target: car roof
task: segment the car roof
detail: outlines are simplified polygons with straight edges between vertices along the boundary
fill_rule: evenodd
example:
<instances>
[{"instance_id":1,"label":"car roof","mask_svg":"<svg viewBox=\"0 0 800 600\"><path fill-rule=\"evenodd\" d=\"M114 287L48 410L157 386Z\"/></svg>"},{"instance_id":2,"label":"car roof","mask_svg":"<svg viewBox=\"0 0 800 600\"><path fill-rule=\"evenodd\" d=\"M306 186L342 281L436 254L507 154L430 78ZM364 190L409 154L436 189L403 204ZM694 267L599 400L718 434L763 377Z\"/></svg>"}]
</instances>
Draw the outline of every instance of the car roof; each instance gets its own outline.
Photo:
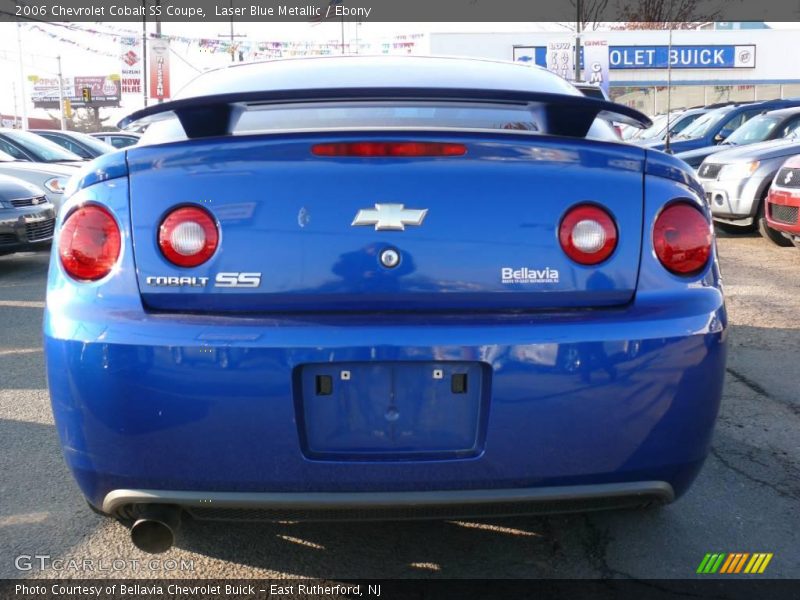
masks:
<instances>
[{"instance_id":1,"label":"car roof","mask_svg":"<svg viewBox=\"0 0 800 600\"><path fill-rule=\"evenodd\" d=\"M537 66L524 63L469 58L406 56L360 56L352 56L291 58L250 63L241 63L204 72L179 91L175 98L180 99L217 94L259 91L357 88L436 88L497 90L575 95L582 95L575 87L557 75Z\"/></svg>"},{"instance_id":2,"label":"car roof","mask_svg":"<svg viewBox=\"0 0 800 600\"><path fill-rule=\"evenodd\" d=\"M74 132L68 130L52 129L41 129L38 128L34 129L29 129L31 132L39 134L45 133L56 134L61 134L70 135Z\"/></svg>"},{"instance_id":3,"label":"car roof","mask_svg":"<svg viewBox=\"0 0 800 600\"><path fill-rule=\"evenodd\" d=\"M790 107L773 110L766 110L764 114L768 114L771 116L775 116L781 118L785 118L800 114L800 106L793 106L795 107Z\"/></svg>"}]
</instances>

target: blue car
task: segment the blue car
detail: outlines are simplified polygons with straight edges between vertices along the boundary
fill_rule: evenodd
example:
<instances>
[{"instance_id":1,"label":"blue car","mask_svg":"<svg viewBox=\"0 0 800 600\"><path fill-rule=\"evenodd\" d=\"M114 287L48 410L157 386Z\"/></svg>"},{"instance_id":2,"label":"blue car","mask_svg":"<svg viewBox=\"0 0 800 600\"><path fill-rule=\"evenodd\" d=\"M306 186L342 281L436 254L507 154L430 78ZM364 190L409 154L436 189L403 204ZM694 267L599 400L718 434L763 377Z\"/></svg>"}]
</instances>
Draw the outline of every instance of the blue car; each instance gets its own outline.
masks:
<instances>
[{"instance_id":1,"label":"blue car","mask_svg":"<svg viewBox=\"0 0 800 600\"><path fill-rule=\"evenodd\" d=\"M673 138L670 138L669 151L673 153L679 153L717 145L723 142L735 131L751 118L764 112L784 108L800 106L800 99L792 98L723 106L706 113ZM650 148L661 150L666 150L666 140L661 140L657 143L645 144Z\"/></svg>"},{"instance_id":2,"label":"blue car","mask_svg":"<svg viewBox=\"0 0 800 600\"><path fill-rule=\"evenodd\" d=\"M647 117L625 106L583 96L572 85L539 67L479 60L409 57L334 57L247 64L202 74L174 100L139 110L121 123L150 124L139 145L97 158L73 179L59 221L48 281L44 334L48 382L64 457L92 508L130 524L134 544L152 553L169 548L182 516L204 519L382 519L519 514L657 505L670 502L687 491L707 455L721 396L726 350L726 315L709 210L693 173L678 159L616 141L607 121L649 126Z\"/></svg>"}]
</instances>

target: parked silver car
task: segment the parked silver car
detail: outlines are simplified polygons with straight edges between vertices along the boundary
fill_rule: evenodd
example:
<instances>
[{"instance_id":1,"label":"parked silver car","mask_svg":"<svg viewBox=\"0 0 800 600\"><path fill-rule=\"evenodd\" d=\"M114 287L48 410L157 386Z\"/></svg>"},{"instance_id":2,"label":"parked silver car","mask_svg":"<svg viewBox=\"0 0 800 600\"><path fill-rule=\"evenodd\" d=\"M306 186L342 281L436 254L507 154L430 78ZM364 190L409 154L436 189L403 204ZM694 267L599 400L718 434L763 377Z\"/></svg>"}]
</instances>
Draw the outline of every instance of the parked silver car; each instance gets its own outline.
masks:
<instances>
[{"instance_id":1,"label":"parked silver car","mask_svg":"<svg viewBox=\"0 0 800 600\"><path fill-rule=\"evenodd\" d=\"M790 241L778 232L770 228L764 214L766 198L771 184L780 167L787 158L800 153L800 137L793 137L753 144L715 153L708 157L697 170L698 177L703 186L715 221L721 229L730 232L741 232L757 228L763 237L780 246L790 245Z\"/></svg>"},{"instance_id":2,"label":"parked silver car","mask_svg":"<svg viewBox=\"0 0 800 600\"><path fill-rule=\"evenodd\" d=\"M42 189L45 193L47 200L58 210L63 202L65 187L70 177L79 170L77 166L55 163L46 163L18 160L0 150L0 175L12 176Z\"/></svg>"}]
</instances>

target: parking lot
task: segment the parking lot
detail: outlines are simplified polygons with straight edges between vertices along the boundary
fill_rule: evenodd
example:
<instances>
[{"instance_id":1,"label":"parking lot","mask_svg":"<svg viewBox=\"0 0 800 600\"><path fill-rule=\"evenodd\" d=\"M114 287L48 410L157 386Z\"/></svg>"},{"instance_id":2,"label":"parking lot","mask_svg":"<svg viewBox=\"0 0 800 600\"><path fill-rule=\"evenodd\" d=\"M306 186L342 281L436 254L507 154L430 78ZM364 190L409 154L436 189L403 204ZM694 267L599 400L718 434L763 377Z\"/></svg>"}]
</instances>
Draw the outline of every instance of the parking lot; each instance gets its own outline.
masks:
<instances>
[{"instance_id":1,"label":"parking lot","mask_svg":"<svg viewBox=\"0 0 800 600\"><path fill-rule=\"evenodd\" d=\"M800 400L797 393L800 349L800 250L772 246L757 236L718 239L731 324L726 386L711 455L691 491L675 504L654 510L498 520L394 523L297 523L263 524L185 523L175 547L156 561L132 547L125 527L91 513L64 465L48 402L41 347L41 322L48 257L45 253L1 257L0 262L0 437L4 442L0 460L0 577L331 577L344 578L477 577L484 578L585 577L680 578L692 576L706 552L774 552L767 574L772 577L796 577L800 567ZM110 570L81 571L70 567L69 559L94 561ZM51 558L37 562L16 559L25 555L46 555Z\"/></svg>"}]
</instances>

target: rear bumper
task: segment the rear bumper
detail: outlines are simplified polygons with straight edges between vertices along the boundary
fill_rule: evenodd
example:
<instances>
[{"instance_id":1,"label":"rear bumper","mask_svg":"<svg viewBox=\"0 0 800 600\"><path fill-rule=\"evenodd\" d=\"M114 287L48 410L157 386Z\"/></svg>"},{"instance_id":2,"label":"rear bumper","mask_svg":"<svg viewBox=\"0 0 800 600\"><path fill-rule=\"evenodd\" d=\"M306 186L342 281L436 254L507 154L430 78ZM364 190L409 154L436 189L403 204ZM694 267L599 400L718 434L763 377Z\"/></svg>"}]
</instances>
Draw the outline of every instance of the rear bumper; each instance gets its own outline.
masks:
<instances>
[{"instance_id":1,"label":"rear bumper","mask_svg":"<svg viewBox=\"0 0 800 600\"><path fill-rule=\"evenodd\" d=\"M88 500L100 508L113 490L179 490L213 498L216 493L277 494L445 492L587 486L657 481L668 484L677 498L697 475L708 450L721 395L725 356L725 313L721 294L714 288L693 289L690 302L676 297L665 305L544 315L395 315L275 318L246 318L152 315L126 310L108 311L100 317L81 303L46 311L45 340L48 378L56 423L66 460ZM320 460L309 457L303 447L294 370L300 365L347 362L406 362L411 361L465 361L483 364L492 377L480 448L473 456L441 460Z\"/></svg>"},{"instance_id":2,"label":"rear bumper","mask_svg":"<svg viewBox=\"0 0 800 600\"><path fill-rule=\"evenodd\" d=\"M139 506L153 504L167 504L181 507L197 519L206 520L252 521L273 520L370 520L416 518L462 518L484 516L504 516L641 507L672 502L675 493L669 483L654 481L640 482L558 487L409 492L317 493L237 493L136 490L114 490L105 496L101 509L106 513L124 517L134 517Z\"/></svg>"}]
</instances>

